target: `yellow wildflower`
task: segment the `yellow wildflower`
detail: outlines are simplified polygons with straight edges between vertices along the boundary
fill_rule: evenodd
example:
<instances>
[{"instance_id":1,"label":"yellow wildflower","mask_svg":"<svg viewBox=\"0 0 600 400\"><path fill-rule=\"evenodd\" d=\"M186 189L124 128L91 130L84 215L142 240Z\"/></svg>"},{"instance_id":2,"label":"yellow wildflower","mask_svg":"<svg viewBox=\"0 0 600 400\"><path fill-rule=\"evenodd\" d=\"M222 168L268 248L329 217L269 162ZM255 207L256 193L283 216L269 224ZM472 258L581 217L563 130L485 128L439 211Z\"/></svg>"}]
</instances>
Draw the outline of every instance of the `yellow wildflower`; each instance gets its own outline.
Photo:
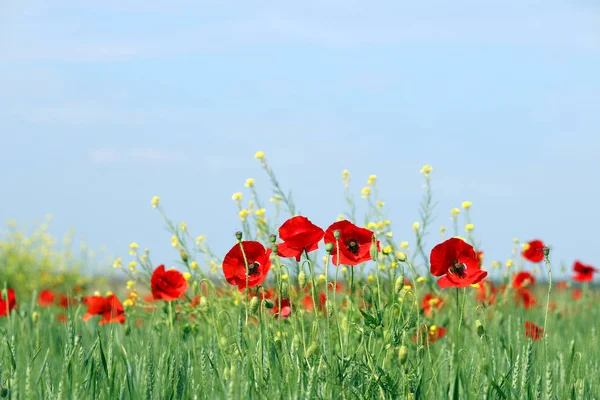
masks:
<instances>
[{"instance_id":1,"label":"yellow wildflower","mask_svg":"<svg viewBox=\"0 0 600 400\"><path fill-rule=\"evenodd\" d=\"M368 187L364 187L361 191L362 197L364 199L370 195L371 193L371 188L367 186Z\"/></svg>"},{"instance_id":2,"label":"yellow wildflower","mask_svg":"<svg viewBox=\"0 0 600 400\"><path fill-rule=\"evenodd\" d=\"M182 274L185 280L188 281L189 281L190 277L191 279L192 274L188 272L185 272Z\"/></svg>"},{"instance_id":3,"label":"yellow wildflower","mask_svg":"<svg viewBox=\"0 0 600 400\"><path fill-rule=\"evenodd\" d=\"M264 159L265 155L263 151L257 151L254 156L256 160L257 159L260 160Z\"/></svg>"},{"instance_id":4,"label":"yellow wildflower","mask_svg":"<svg viewBox=\"0 0 600 400\"><path fill-rule=\"evenodd\" d=\"M247 178L245 183L245 187L250 188L254 187L254 182L255 182L254 178Z\"/></svg>"},{"instance_id":5,"label":"yellow wildflower","mask_svg":"<svg viewBox=\"0 0 600 400\"><path fill-rule=\"evenodd\" d=\"M420 173L426 175L430 174L432 171L432 167L430 165L426 164L421 168Z\"/></svg>"},{"instance_id":6,"label":"yellow wildflower","mask_svg":"<svg viewBox=\"0 0 600 400\"><path fill-rule=\"evenodd\" d=\"M160 199L158 196L154 196L153 198L152 196L151 203L152 207L156 209L159 205Z\"/></svg>"},{"instance_id":7,"label":"yellow wildflower","mask_svg":"<svg viewBox=\"0 0 600 400\"><path fill-rule=\"evenodd\" d=\"M368 178L367 184L369 185L373 185L375 182L377 178L377 176L375 175L370 175Z\"/></svg>"},{"instance_id":8,"label":"yellow wildflower","mask_svg":"<svg viewBox=\"0 0 600 400\"><path fill-rule=\"evenodd\" d=\"M467 224L466 223L465 230L467 232L469 232L473 230L474 229L474 225L471 223Z\"/></svg>"},{"instance_id":9,"label":"yellow wildflower","mask_svg":"<svg viewBox=\"0 0 600 400\"><path fill-rule=\"evenodd\" d=\"M256 210L255 214L259 217L263 217L265 214L266 210L263 208Z\"/></svg>"},{"instance_id":10,"label":"yellow wildflower","mask_svg":"<svg viewBox=\"0 0 600 400\"><path fill-rule=\"evenodd\" d=\"M459 215L460 211L460 209L458 208L454 208L451 210L451 214L456 217L457 216Z\"/></svg>"},{"instance_id":11,"label":"yellow wildflower","mask_svg":"<svg viewBox=\"0 0 600 400\"><path fill-rule=\"evenodd\" d=\"M193 271L194 270L198 269L198 265L197 261L193 261L190 263L190 267Z\"/></svg>"},{"instance_id":12,"label":"yellow wildflower","mask_svg":"<svg viewBox=\"0 0 600 400\"><path fill-rule=\"evenodd\" d=\"M132 280L128 280L126 285L127 289L130 289L134 287L135 283L136 282Z\"/></svg>"},{"instance_id":13,"label":"yellow wildflower","mask_svg":"<svg viewBox=\"0 0 600 400\"><path fill-rule=\"evenodd\" d=\"M466 210L470 208L472 204L470 201L464 201L462 204L462 208Z\"/></svg>"},{"instance_id":14,"label":"yellow wildflower","mask_svg":"<svg viewBox=\"0 0 600 400\"><path fill-rule=\"evenodd\" d=\"M414 222L413 225L413 230L417 231L420 227L420 223L418 222Z\"/></svg>"},{"instance_id":15,"label":"yellow wildflower","mask_svg":"<svg viewBox=\"0 0 600 400\"><path fill-rule=\"evenodd\" d=\"M240 202L242 201L242 194L241 192L237 192L232 195L232 200Z\"/></svg>"}]
</instances>

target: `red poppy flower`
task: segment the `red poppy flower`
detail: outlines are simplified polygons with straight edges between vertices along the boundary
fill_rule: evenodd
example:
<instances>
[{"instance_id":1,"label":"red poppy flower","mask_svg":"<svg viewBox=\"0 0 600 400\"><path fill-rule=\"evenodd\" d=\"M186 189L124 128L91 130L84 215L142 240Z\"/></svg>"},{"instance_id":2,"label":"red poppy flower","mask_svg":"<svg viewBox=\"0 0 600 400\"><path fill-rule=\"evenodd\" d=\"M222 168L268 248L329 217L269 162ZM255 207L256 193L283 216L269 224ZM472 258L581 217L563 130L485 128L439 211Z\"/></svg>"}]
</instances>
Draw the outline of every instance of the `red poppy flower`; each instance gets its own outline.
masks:
<instances>
[{"instance_id":1,"label":"red poppy flower","mask_svg":"<svg viewBox=\"0 0 600 400\"><path fill-rule=\"evenodd\" d=\"M559 281L556 285L556 289L559 290L564 290L568 288L569 287L569 283L565 281Z\"/></svg>"},{"instance_id":2,"label":"red poppy flower","mask_svg":"<svg viewBox=\"0 0 600 400\"><path fill-rule=\"evenodd\" d=\"M266 250L261 243L254 241L243 241L242 244L244 251L243 255L239 243L235 244L226 255L223 261L223 271L227 282L233 285L237 285L240 292L246 289L246 278L248 282L248 287L254 287L261 284L266 278L271 266L270 256L272 251L270 248Z\"/></svg>"},{"instance_id":3,"label":"red poppy flower","mask_svg":"<svg viewBox=\"0 0 600 400\"><path fill-rule=\"evenodd\" d=\"M593 280L593 274L599 270L589 265L584 264L579 261L575 261L573 268L576 274L573 277L574 280L580 282L588 282Z\"/></svg>"},{"instance_id":4,"label":"red poppy flower","mask_svg":"<svg viewBox=\"0 0 600 400\"><path fill-rule=\"evenodd\" d=\"M582 290L579 288L574 288L572 292L572 296L573 300L580 300L582 296Z\"/></svg>"},{"instance_id":5,"label":"red poppy flower","mask_svg":"<svg viewBox=\"0 0 600 400\"><path fill-rule=\"evenodd\" d=\"M483 251L477 251L476 253L477 259L479 263L480 269L483 265L484 254Z\"/></svg>"},{"instance_id":6,"label":"red poppy flower","mask_svg":"<svg viewBox=\"0 0 600 400\"><path fill-rule=\"evenodd\" d=\"M499 291L501 291L501 287L495 287L492 282L488 281L483 281L478 283L476 299L484 304L490 305L494 304L498 296Z\"/></svg>"},{"instance_id":7,"label":"red poppy flower","mask_svg":"<svg viewBox=\"0 0 600 400\"><path fill-rule=\"evenodd\" d=\"M303 302L306 311L314 311L314 306L312 296L309 294L304 297ZM318 294L317 305L320 310L325 310L326 300L326 296L324 292L321 292Z\"/></svg>"},{"instance_id":8,"label":"red poppy flower","mask_svg":"<svg viewBox=\"0 0 600 400\"><path fill-rule=\"evenodd\" d=\"M528 287L522 287L518 289L517 289L515 293L515 298L517 305L522 302L524 307L527 309L536 304L537 299L533 295L531 291Z\"/></svg>"},{"instance_id":9,"label":"red poppy flower","mask_svg":"<svg viewBox=\"0 0 600 400\"><path fill-rule=\"evenodd\" d=\"M542 339L543 335L543 329L539 326L535 324L532 322L527 321L526 323L525 321L525 336L534 340L538 340Z\"/></svg>"},{"instance_id":10,"label":"red poppy flower","mask_svg":"<svg viewBox=\"0 0 600 400\"><path fill-rule=\"evenodd\" d=\"M285 299L281 299L281 314L279 311L279 299L274 302L275 305L273 309L274 316L278 319L280 315L283 318L288 318L292 311L291 306L290 300L291 299L287 298Z\"/></svg>"},{"instance_id":11,"label":"red poppy flower","mask_svg":"<svg viewBox=\"0 0 600 400\"><path fill-rule=\"evenodd\" d=\"M0 297L0 317L4 316L11 312L16 306L16 296L14 290L8 287L6 294L6 296L2 295Z\"/></svg>"},{"instance_id":12,"label":"red poppy flower","mask_svg":"<svg viewBox=\"0 0 600 400\"><path fill-rule=\"evenodd\" d=\"M431 325L428 330L427 335L425 333L425 327L423 326L420 331L422 343L433 343L440 339L444 337L446 333L446 329L442 327L438 327L434 325ZM417 342L417 336L413 336L413 342Z\"/></svg>"},{"instance_id":13,"label":"red poppy flower","mask_svg":"<svg viewBox=\"0 0 600 400\"><path fill-rule=\"evenodd\" d=\"M333 244L332 256L332 262L336 267L341 264L349 266L354 266L367 261L371 260L370 249L374 233L367 229L359 227L346 220L342 220L334 223L328 227L325 233L324 242ZM340 233L339 242L339 261L338 258L338 251L334 234L337 229ZM380 242L377 241L378 252L380 249Z\"/></svg>"},{"instance_id":14,"label":"red poppy flower","mask_svg":"<svg viewBox=\"0 0 600 400\"><path fill-rule=\"evenodd\" d=\"M295 257L296 261L300 261L303 251L310 252L318 249L318 242L322 239L325 233L321 228L313 224L310 220L303 216L294 216L286 221L279 229L279 235L283 243L279 244L277 248L279 256L287 258L290 257Z\"/></svg>"},{"instance_id":15,"label":"red poppy flower","mask_svg":"<svg viewBox=\"0 0 600 400\"><path fill-rule=\"evenodd\" d=\"M77 303L77 299L73 298L69 298L67 295L63 294L59 294L58 297L58 305L63 308L67 308L70 306L68 305L73 305Z\"/></svg>"},{"instance_id":16,"label":"red poppy flower","mask_svg":"<svg viewBox=\"0 0 600 400\"><path fill-rule=\"evenodd\" d=\"M522 271L514 275L512 285L513 283L513 288L518 289L524 287L529 287L534 285L535 284L535 280L534 276L530 273L526 271Z\"/></svg>"},{"instance_id":17,"label":"red poppy flower","mask_svg":"<svg viewBox=\"0 0 600 400\"><path fill-rule=\"evenodd\" d=\"M434 307L436 309L440 308L443 302L442 299L430 293L427 293L424 297L422 301L421 306L423 308L425 316L426 315L431 315L433 311Z\"/></svg>"},{"instance_id":18,"label":"red poppy flower","mask_svg":"<svg viewBox=\"0 0 600 400\"><path fill-rule=\"evenodd\" d=\"M102 317L99 322L99 325L111 323L118 323L123 324L125 321L124 309L116 295L112 294L106 297L100 296L93 296L84 298L82 302L88 306L87 313L82 317L83 321L86 321L96 315L100 315Z\"/></svg>"},{"instance_id":19,"label":"red poppy flower","mask_svg":"<svg viewBox=\"0 0 600 400\"><path fill-rule=\"evenodd\" d=\"M530 261L535 263L540 262L544 260L545 256L543 251L545 247L544 243L540 240L536 239L529 242L525 244L525 247L521 253L524 258Z\"/></svg>"},{"instance_id":20,"label":"red poppy flower","mask_svg":"<svg viewBox=\"0 0 600 400\"><path fill-rule=\"evenodd\" d=\"M154 271L151 278L151 291L154 299L157 300L172 301L177 299L183 295L187 289L188 285L182 273L174 269L166 271L164 265L160 265Z\"/></svg>"},{"instance_id":21,"label":"red poppy flower","mask_svg":"<svg viewBox=\"0 0 600 400\"><path fill-rule=\"evenodd\" d=\"M451 238L433 247L430 256L430 270L433 276L443 276L438 281L438 285L442 288L453 287L460 288L464 288L472 284L479 282L487 276L487 272L479 269L479 261L473 247L469 244L458 238Z\"/></svg>"},{"instance_id":22,"label":"red poppy flower","mask_svg":"<svg viewBox=\"0 0 600 400\"><path fill-rule=\"evenodd\" d=\"M38 298L38 302L40 306L45 307L51 306L54 302L55 298L54 299L54 294L51 290L47 289L41 291Z\"/></svg>"}]
</instances>

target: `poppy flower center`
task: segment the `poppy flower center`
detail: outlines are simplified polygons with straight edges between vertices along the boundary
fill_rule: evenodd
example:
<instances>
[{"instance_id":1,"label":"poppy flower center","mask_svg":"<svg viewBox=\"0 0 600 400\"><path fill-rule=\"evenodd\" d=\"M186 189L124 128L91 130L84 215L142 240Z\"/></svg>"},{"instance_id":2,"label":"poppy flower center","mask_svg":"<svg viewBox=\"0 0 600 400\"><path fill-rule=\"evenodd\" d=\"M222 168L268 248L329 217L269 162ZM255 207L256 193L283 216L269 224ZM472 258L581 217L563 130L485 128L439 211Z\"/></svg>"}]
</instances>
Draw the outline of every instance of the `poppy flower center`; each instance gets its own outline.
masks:
<instances>
[{"instance_id":1,"label":"poppy flower center","mask_svg":"<svg viewBox=\"0 0 600 400\"><path fill-rule=\"evenodd\" d=\"M347 248L349 251L355 255L357 255L359 251L360 246L356 240L352 238L348 243L347 241Z\"/></svg>"},{"instance_id":2,"label":"poppy flower center","mask_svg":"<svg viewBox=\"0 0 600 400\"><path fill-rule=\"evenodd\" d=\"M467 268L467 267L464 263L460 263L456 262L453 267L450 267L449 270L450 273L458 275L461 278L465 277L466 273L465 272Z\"/></svg>"},{"instance_id":3,"label":"poppy flower center","mask_svg":"<svg viewBox=\"0 0 600 400\"><path fill-rule=\"evenodd\" d=\"M260 266L260 263L255 261L256 262L250 263L249 262L248 269L248 273L249 275L253 275L257 273Z\"/></svg>"}]
</instances>

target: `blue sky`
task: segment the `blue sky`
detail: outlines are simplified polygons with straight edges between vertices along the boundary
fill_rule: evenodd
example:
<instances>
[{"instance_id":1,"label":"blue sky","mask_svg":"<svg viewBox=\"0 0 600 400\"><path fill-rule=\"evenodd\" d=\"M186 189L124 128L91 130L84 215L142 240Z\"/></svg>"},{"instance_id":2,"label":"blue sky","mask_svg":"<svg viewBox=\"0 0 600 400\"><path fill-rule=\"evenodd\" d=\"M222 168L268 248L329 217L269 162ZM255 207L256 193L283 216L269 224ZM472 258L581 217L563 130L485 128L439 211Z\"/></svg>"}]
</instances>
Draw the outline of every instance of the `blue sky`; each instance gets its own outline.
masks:
<instances>
[{"instance_id":1,"label":"blue sky","mask_svg":"<svg viewBox=\"0 0 600 400\"><path fill-rule=\"evenodd\" d=\"M488 260L508 258L513 238L541 238L553 246L553 261L571 264L575 257L600 267L596 234L600 221L600 157L600 9L594 1L506 1L413 2L306 1L289 4L278 2L105 1L87 5L75 0L23 1L0 4L0 169L2 174L0 219L32 224L52 212L51 232L60 236L72 226L94 249L105 243L109 256L126 256L130 241L151 249L155 261L170 264L177 258L158 213L150 207L151 196L159 195L169 215L176 221L185 220L193 234L206 234L211 247L223 254L232 244L232 233L241 227L231 193L242 190L245 179L253 176L262 195L269 198L268 179L252 155L262 149L285 189L291 189L303 213L325 229L344 208L341 170L350 169L357 200L369 174L377 174L379 191L389 210L395 239L413 241L411 223L417 219L422 188L421 165L433 165L433 186L438 205L430 246L438 242L437 227L449 224L449 210L467 199L473 202L472 216Z\"/></svg>"}]
</instances>

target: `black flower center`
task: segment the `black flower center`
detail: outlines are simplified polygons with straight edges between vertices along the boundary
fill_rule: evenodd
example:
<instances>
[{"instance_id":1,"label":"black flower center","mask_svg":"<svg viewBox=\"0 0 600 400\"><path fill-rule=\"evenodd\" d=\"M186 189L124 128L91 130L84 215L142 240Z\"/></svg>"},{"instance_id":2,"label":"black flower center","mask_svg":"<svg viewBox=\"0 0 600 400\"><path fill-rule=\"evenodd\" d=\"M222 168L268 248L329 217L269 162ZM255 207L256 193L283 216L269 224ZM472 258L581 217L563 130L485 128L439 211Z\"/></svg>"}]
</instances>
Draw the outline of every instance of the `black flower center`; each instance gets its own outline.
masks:
<instances>
[{"instance_id":1,"label":"black flower center","mask_svg":"<svg viewBox=\"0 0 600 400\"><path fill-rule=\"evenodd\" d=\"M256 262L249 263L248 268L248 274L250 275L254 275L258 273L258 270L260 266L260 263L255 261Z\"/></svg>"},{"instance_id":2,"label":"black flower center","mask_svg":"<svg viewBox=\"0 0 600 400\"><path fill-rule=\"evenodd\" d=\"M350 241L347 242L347 249L352 253L355 255L358 255L359 250L360 246L357 241L353 238L351 238Z\"/></svg>"},{"instance_id":3,"label":"black flower center","mask_svg":"<svg viewBox=\"0 0 600 400\"><path fill-rule=\"evenodd\" d=\"M457 275L461 278L464 278L466 274L465 271L467 270L467 266L463 263L461 263L456 262L453 266L449 268L449 272Z\"/></svg>"}]
</instances>

